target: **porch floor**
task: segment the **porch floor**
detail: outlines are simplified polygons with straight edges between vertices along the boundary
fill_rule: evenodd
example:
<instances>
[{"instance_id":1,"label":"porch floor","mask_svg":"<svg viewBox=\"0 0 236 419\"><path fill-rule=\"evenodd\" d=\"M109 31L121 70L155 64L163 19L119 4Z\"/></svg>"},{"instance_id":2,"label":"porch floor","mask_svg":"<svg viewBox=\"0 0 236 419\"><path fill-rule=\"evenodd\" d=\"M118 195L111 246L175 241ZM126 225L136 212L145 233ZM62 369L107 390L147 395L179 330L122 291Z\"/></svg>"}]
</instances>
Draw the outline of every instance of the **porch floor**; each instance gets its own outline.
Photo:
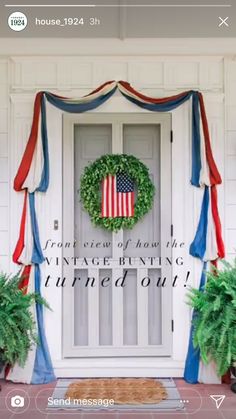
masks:
<instances>
[{"instance_id":1,"label":"porch floor","mask_svg":"<svg viewBox=\"0 0 236 419\"><path fill-rule=\"evenodd\" d=\"M68 411L59 410L56 412L50 413L46 412L47 398L52 395L52 391L56 384L54 383L43 385L30 385L14 384L0 379L0 383L2 390L0 393L0 419L7 419L67 419L69 418L84 419L154 419L158 418L169 419L236 419L236 395L230 389L230 385L210 385L202 384L192 385L186 384L183 379L175 379L175 381L182 399L186 401L186 410L180 413L174 412L164 413L166 412L152 413L143 411L139 413L130 411L128 414L123 411L117 411L113 413L104 410L97 413L92 412ZM24 396L29 397L26 404L28 404L27 409L21 413L14 413L7 408L6 405L10 407L10 397L18 394ZM217 410L214 402L209 396L213 394L221 394L226 396L220 408Z\"/></svg>"}]
</instances>

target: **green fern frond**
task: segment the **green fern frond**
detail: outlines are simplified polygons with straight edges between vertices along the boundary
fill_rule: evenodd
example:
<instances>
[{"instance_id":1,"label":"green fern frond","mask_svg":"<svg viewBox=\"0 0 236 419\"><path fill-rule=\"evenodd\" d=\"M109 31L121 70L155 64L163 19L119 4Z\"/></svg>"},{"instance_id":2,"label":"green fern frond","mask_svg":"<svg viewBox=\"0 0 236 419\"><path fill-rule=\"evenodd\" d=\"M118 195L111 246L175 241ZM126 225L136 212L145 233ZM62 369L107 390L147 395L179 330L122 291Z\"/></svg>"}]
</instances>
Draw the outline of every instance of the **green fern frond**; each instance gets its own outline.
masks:
<instances>
[{"instance_id":1,"label":"green fern frond","mask_svg":"<svg viewBox=\"0 0 236 419\"><path fill-rule=\"evenodd\" d=\"M0 276L0 363L14 365L17 361L20 366L24 367L29 351L34 345L39 343L36 325L32 313L32 305L36 303L41 304L48 308L50 308L45 299L44 299L37 293L24 294L22 289L18 289L23 279L19 276L19 273L11 277L8 275L2 273Z\"/></svg>"},{"instance_id":2,"label":"green fern frond","mask_svg":"<svg viewBox=\"0 0 236 419\"><path fill-rule=\"evenodd\" d=\"M223 375L236 359L236 258L233 264L222 260L222 269L216 269L212 272L206 272L207 282L203 291L192 288L187 296L189 305L194 308L195 314L193 320L194 331L193 338L193 343L195 348L199 348L202 360L207 363L214 359L217 366L217 371L219 375Z\"/></svg>"}]
</instances>

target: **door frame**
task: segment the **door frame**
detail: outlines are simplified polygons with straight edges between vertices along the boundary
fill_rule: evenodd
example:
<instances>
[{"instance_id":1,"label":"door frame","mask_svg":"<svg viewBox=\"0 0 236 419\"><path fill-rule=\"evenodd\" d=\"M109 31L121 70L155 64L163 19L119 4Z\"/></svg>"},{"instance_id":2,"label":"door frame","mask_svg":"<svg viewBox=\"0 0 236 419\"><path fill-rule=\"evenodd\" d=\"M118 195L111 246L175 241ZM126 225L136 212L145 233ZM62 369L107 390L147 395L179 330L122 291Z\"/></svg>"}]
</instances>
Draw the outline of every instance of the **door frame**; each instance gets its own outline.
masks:
<instances>
[{"instance_id":1,"label":"door frame","mask_svg":"<svg viewBox=\"0 0 236 419\"><path fill-rule=\"evenodd\" d=\"M65 186L71 184L74 191L74 166L67 163L74 160L74 125L95 124L107 124L112 123L112 137L116 139L112 143L112 153L119 153L123 139L122 131L123 129L123 124L160 125L160 140L161 144L160 151L160 163L162 153L166 153L167 159L164 166L161 163L161 171L160 175L161 183L161 201L165 194L165 200L167 199L165 191L169 189L168 200L165 209L165 217L169 213L169 222L164 224L161 228L161 237L165 236L165 241L161 240L161 256L164 252L165 257L171 257L171 247L167 250L166 246L167 238L171 243L171 225L172 215L171 211L172 189L172 180L171 125L171 114L167 113L129 113L99 113L87 112L89 113L79 115L67 114L63 114L63 222L63 243L70 242L74 235L74 226L72 221L74 218L74 203L71 199L71 189ZM71 316L71 310L73 310L73 303L72 292L69 291L71 287L65 287L62 292L63 296L62 334L63 340L63 358L78 357L78 347L73 344L74 319L71 319L69 332L65 333L66 328L68 330L68 320ZM156 355L156 345L152 352L147 353L143 347L141 356L155 356L159 357L164 356L170 357L172 354L172 333L169 333L172 328L172 286L166 288L162 294L162 305L168 304L171 307L166 316L162 316L162 345L158 345L158 355ZM132 356L133 346L124 345L124 355L120 355L115 351L115 347L111 347L105 351L103 356L107 357L120 356ZM96 347L79 347L81 356L88 357L98 357ZM62 277L71 277L71 268L66 265L61 269L63 270ZM121 293L124 290L116 288L116 304L119 305L122 301ZM170 277L170 269L162 266L162 276ZM67 257L71 257L71 249L63 247L63 256ZM116 241L123 241L122 231L116 235ZM116 321L115 327L120 327L119 321ZM142 292L148 289L142 288ZM162 220L163 214L160 215ZM137 357L141 355L133 355ZM168 334L166 330L168 327Z\"/></svg>"}]
</instances>

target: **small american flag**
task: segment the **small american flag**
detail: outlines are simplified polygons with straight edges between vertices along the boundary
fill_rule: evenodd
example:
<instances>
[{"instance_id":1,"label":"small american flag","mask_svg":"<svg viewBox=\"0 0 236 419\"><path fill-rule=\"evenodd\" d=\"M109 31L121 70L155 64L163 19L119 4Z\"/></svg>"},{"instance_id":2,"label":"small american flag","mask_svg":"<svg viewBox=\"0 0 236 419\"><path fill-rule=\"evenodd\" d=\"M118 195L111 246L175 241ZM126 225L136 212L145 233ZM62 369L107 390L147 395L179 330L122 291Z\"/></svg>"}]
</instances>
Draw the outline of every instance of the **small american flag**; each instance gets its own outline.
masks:
<instances>
[{"instance_id":1,"label":"small american flag","mask_svg":"<svg viewBox=\"0 0 236 419\"><path fill-rule=\"evenodd\" d=\"M103 179L102 186L102 217L130 217L134 216L134 182L129 176L124 173L118 173L116 176L110 175Z\"/></svg>"}]
</instances>

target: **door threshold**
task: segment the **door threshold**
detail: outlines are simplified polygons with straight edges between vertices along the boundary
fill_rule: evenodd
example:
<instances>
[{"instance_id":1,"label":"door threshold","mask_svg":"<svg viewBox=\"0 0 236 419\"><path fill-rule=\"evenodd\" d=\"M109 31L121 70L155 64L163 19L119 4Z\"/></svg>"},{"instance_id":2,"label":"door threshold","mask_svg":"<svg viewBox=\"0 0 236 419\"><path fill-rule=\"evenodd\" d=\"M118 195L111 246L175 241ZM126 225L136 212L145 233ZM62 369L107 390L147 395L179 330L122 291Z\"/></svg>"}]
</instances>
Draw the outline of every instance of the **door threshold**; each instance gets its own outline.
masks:
<instances>
[{"instance_id":1,"label":"door threshold","mask_svg":"<svg viewBox=\"0 0 236 419\"><path fill-rule=\"evenodd\" d=\"M148 360L146 359L138 361L133 359L128 360L114 359L107 360L99 359L88 360L69 359L54 362L54 369L57 377L63 377L67 378L72 377L158 377L162 378L167 377L183 377L184 366L184 362L169 360ZM127 363L129 360L129 366Z\"/></svg>"}]
</instances>

